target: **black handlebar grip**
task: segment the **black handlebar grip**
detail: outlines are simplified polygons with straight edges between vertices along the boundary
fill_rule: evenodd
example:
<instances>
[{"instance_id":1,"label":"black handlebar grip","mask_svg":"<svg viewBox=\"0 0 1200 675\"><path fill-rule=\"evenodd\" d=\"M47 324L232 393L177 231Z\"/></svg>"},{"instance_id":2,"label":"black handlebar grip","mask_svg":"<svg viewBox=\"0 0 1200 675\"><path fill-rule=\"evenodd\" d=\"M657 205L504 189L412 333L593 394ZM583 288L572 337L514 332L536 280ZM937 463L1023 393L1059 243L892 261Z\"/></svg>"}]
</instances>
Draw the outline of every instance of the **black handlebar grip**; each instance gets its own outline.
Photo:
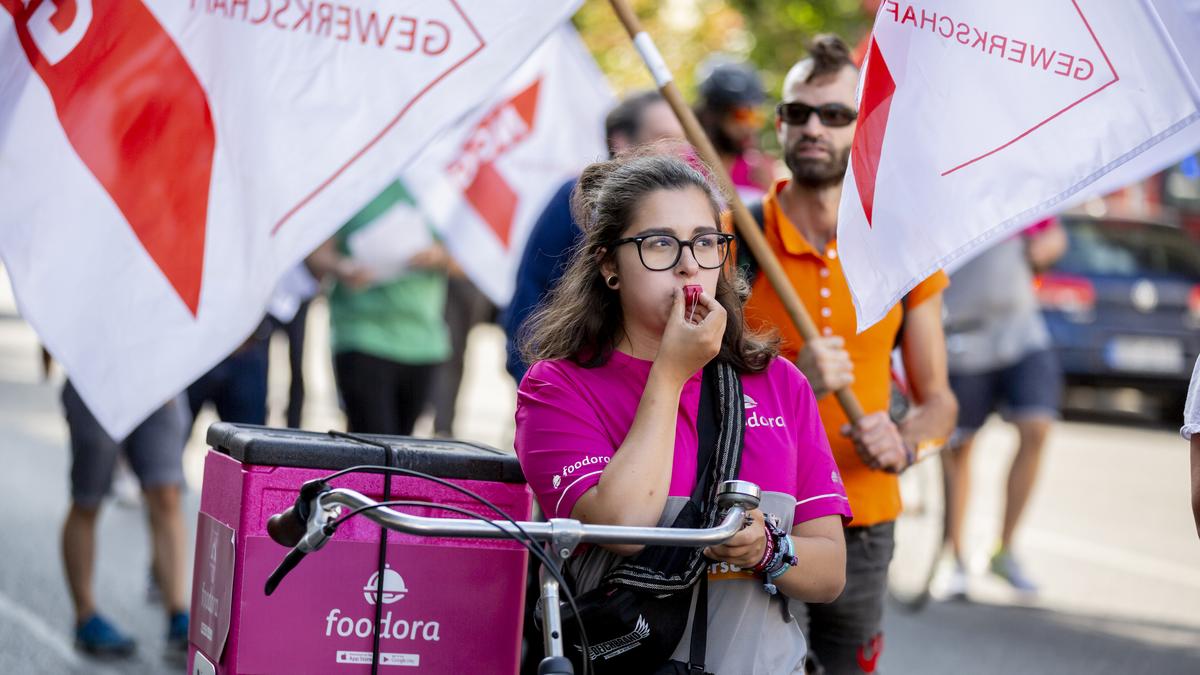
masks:
<instances>
[{"instance_id":1,"label":"black handlebar grip","mask_svg":"<svg viewBox=\"0 0 1200 675\"><path fill-rule=\"evenodd\" d=\"M306 553L295 548L293 548L268 578L265 585L265 595L270 596L274 591L285 576L305 557Z\"/></svg>"},{"instance_id":2,"label":"black handlebar grip","mask_svg":"<svg viewBox=\"0 0 1200 675\"><path fill-rule=\"evenodd\" d=\"M267 531L272 540L284 547L295 547L306 534L307 524L298 512L296 507L292 506L280 513L274 515L268 520Z\"/></svg>"}]
</instances>

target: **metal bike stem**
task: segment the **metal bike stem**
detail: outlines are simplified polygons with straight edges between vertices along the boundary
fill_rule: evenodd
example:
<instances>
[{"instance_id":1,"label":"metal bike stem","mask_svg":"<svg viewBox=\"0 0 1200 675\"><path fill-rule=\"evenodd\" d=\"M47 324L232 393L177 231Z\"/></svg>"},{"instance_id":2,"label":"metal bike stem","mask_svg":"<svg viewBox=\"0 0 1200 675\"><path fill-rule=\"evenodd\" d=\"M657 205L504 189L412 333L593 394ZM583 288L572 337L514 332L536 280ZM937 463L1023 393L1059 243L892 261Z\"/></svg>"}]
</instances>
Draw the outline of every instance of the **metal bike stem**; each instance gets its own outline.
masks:
<instances>
[{"instance_id":1,"label":"metal bike stem","mask_svg":"<svg viewBox=\"0 0 1200 675\"><path fill-rule=\"evenodd\" d=\"M550 656L564 656L562 639L561 618L558 582L548 574L542 583L541 599L544 616L544 628L543 632L545 655Z\"/></svg>"}]
</instances>

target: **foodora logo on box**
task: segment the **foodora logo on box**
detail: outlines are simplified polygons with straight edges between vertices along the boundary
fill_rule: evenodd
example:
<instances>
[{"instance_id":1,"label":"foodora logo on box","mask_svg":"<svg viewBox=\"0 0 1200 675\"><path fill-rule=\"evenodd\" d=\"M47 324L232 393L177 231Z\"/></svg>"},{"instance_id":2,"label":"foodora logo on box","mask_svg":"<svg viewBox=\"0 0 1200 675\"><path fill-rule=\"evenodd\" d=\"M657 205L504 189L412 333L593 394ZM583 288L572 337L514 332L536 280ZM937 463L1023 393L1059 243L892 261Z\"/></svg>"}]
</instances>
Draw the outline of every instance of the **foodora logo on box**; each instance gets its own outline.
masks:
<instances>
[{"instance_id":1,"label":"foodora logo on box","mask_svg":"<svg viewBox=\"0 0 1200 675\"><path fill-rule=\"evenodd\" d=\"M440 625L438 621L402 618L394 618L392 612L388 611L380 619L380 635L381 639L440 641ZM383 589L379 590L379 572L373 572L362 589L364 598L369 606L379 604L390 605L404 598L409 592L401 575L386 565L383 574ZM345 614L341 608L332 608L325 618L325 636L332 637L335 633L340 637L367 637L374 634L375 627L373 617L356 618Z\"/></svg>"},{"instance_id":2,"label":"foodora logo on box","mask_svg":"<svg viewBox=\"0 0 1200 675\"><path fill-rule=\"evenodd\" d=\"M401 599L406 595L407 591L403 578L396 572L391 569L389 564L384 567L382 590L379 589L379 573L375 572L371 575L363 589L364 597L369 604L373 605L377 604L377 597L385 604L391 604Z\"/></svg>"}]
</instances>

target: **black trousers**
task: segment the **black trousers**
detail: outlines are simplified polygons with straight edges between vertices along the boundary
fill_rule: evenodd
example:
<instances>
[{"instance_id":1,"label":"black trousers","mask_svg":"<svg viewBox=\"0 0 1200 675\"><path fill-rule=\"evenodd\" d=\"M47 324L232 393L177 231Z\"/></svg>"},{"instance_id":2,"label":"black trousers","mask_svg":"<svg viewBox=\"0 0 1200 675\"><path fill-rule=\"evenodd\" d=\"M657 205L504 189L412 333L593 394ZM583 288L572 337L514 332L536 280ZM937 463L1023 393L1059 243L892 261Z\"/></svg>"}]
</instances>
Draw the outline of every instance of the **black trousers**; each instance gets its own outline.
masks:
<instances>
[{"instance_id":1,"label":"black trousers","mask_svg":"<svg viewBox=\"0 0 1200 675\"><path fill-rule=\"evenodd\" d=\"M870 526L844 528L847 560L846 582L842 595L831 603L819 604L789 603L793 614L805 631L809 644L809 658L806 672L827 675L852 675L877 672L878 660L883 649L882 619L887 591L887 573L894 549L894 520Z\"/></svg>"},{"instance_id":2,"label":"black trousers","mask_svg":"<svg viewBox=\"0 0 1200 675\"><path fill-rule=\"evenodd\" d=\"M303 366L304 343L306 332L307 313L312 300L305 300L300 305L292 320L287 323L282 323L272 317L268 317L273 333L280 330L288 340L288 355L290 375L289 397L286 412L286 425L291 428L300 428L305 394Z\"/></svg>"},{"instance_id":3,"label":"black trousers","mask_svg":"<svg viewBox=\"0 0 1200 675\"><path fill-rule=\"evenodd\" d=\"M334 356L335 374L347 417L349 432L400 435L410 435L416 421L428 401L437 364L405 364L359 352L342 352Z\"/></svg>"},{"instance_id":4,"label":"black trousers","mask_svg":"<svg viewBox=\"0 0 1200 675\"><path fill-rule=\"evenodd\" d=\"M487 296L464 277L451 276L448 281L445 317L451 341L451 357L439 367L435 376L431 398L434 411L434 432L447 437L453 436L453 427L456 414L456 405L464 370L464 361L469 333L476 324L495 321L498 312Z\"/></svg>"}]
</instances>

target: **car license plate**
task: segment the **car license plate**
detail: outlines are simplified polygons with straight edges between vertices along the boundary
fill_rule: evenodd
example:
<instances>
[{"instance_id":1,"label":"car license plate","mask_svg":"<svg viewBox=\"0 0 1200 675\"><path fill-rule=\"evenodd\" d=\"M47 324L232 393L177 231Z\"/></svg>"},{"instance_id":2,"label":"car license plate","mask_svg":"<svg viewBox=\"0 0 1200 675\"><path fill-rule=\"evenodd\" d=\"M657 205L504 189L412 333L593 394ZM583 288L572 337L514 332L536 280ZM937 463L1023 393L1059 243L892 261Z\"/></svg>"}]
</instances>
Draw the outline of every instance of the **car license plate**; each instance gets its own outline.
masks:
<instances>
[{"instance_id":1,"label":"car license plate","mask_svg":"<svg viewBox=\"0 0 1200 675\"><path fill-rule=\"evenodd\" d=\"M1109 366L1117 370L1156 373L1175 373L1182 372L1185 366L1182 342L1175 338L1121 336L1115 338L1109 343L1106 354L1106 360Z\"/></svg>"}]
</instances>

